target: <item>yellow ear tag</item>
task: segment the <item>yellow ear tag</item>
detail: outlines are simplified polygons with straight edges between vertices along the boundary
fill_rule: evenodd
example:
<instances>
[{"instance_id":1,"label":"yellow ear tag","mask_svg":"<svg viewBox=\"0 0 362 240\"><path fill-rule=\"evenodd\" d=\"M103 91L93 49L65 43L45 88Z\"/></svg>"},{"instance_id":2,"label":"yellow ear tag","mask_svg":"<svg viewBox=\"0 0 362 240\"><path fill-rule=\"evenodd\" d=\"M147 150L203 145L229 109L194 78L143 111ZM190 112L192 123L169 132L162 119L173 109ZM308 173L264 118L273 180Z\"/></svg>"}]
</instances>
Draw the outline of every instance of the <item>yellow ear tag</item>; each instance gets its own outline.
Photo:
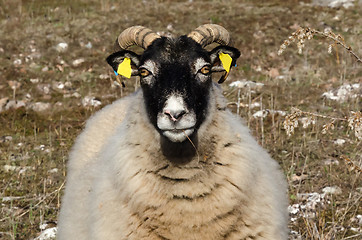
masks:
<instances>
[{"instance_id":1,"label":"yellow ear tag","mask_svg":"<svg viewBox=\"0 0 362 240\"><path fill-rule=\"evenodd\" d=\"M224 69L227 71L225 72L229 72L230 70L231 65L232 61L232 59L229 54L220 53L219 55L219 59L220 59Z\"/></svg>"},{"instance_id":2,"label":"yellow ear tag","mask_svg":"<svg viewBox=\"0 0 362 240\"><path fill-rule=\"evenodd\" d=\"M123 62L119 64L117 71L117 73L127 78L130 78L131 76L132 70L131 66L131 62L130 58L124 58Z\"/></svg>"}]
</instances>

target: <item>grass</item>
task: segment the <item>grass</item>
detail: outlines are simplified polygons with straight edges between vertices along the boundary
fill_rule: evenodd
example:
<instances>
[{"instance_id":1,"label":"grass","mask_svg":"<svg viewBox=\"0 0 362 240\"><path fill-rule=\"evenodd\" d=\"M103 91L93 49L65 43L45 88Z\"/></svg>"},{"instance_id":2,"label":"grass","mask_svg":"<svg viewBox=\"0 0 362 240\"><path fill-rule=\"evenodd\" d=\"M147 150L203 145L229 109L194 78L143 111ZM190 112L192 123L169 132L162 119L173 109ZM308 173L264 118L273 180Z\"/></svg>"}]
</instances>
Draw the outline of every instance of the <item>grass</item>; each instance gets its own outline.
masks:
<instances>
[{"instance_id":1,"label":"grass","mask_svg":"<svg viewBox=\"0 0 362 240\"><path fill-rule=\"evenodd\" d=\"M340 102L321 97L323 93L337 88L344 84L362 83L362 66L341 47L332 48L332 54L327 53L330 42L318 37L307 42L300 56L297 47L289 46L281 56L277 55L280 44L301 25L323 31L326 26L342 36L358 56L362 55L361 35L362 31L361 8L358 4L352 9L335 9L311 6L294 1L169 1L154 0L133 2L104 0L100 1L53 1L20 1L0 0L0 100L6 97L24 102L26 107L0 111L0 239L31 239L39 235L41 224L56 225L65 178L68 154L75 139L82 129L86 120L101 107L83 106L82 99L87 96L97 97L104 106L120 97L134 91L134 80L125 80L126 88L122 89L114 85L115 78L103 59L112 51L115 38L120 31L132 25L144 25L157 31L165 31L170 23L172 35L185 34L204 23L217 23L226 27L232 34L235 45L242 53L237 68L232 71L227 82L222 85L228 99L232 103L240 101L239 112L259 141L281 165L289 184L290 205L300 210L291 216L291 239L357 239L361 236L361 184L360 172L355 168L361 166L361 143L345 121L336 121L333 128L322 135L323 125L330 123L329 119L317 118L316 123L304 128L299 124L293 135L288 136L283 126L286 115L291 114L292 106L306 112L337 118L349 117L352 111L361 111L361 96ZM227 86L230 82L243 79L265 84L260 89L246 88L237 89ZM35 102L49 103L53 106L44 112L37 112L28 107ZM57 52L54 47L61 42L66 42L69 48L64 52ZM269 114L264 118L254 118L253 114L260 110L268 110ZM325 187L338 187L340 194L323 193ZM86 61L78 66L73 66L72 61L83 57ZM12 89L8 81L18 81L22 86ZM335 143L339 138L345 141L341 146ZM237 108L235 104L230 104L230 108L236 112ZM88 42L92 42L92 48L84 47ZM55 87L59 83L65 84L64 88ZM5 166L12 166L15 170L6 170ZM21 64L13 64L17 60L21 60ZM259 107L251 108L257 102Z\"/></svg>"}]
</instances>

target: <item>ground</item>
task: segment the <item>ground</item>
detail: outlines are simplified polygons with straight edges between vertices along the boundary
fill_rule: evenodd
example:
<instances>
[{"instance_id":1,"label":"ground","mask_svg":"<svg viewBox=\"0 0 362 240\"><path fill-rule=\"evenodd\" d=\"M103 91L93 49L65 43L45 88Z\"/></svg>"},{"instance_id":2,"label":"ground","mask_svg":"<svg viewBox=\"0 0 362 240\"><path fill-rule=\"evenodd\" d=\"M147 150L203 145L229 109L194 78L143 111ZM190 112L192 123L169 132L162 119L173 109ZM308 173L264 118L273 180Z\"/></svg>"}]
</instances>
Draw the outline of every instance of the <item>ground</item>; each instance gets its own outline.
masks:
<instances>
[{"instance_id":1,"label":"ground","mask_svg":"<svg viewBox=\"0 0 362 240\"><path fill-rule=\"evenodd\" d=\"M347 1L334 7L327 6L330 1L253 1L249 0L213 1L194 1L146 0L142 1L82 0L75 1L59 0L34 1L0 0L0 205L0 239L33 239L46 229L49 233L55 229L64 187L68 154L76 137L84 127L84 123L95 111L117 99L134 91L138 86L136 78L125 80L125 87L121 88L105 59L113 50L115 39L122 30L132 25L144 25L162 34L184 35L203 23L215 23L224 26L232 34L234 46L240 49L242 55L223 87L231 109L245 119L253 134L280 164L289 183L291 239L360 239L362 234L361 183L361 120L362 64L344 48L318 34L306 42L301 55L295 42L288 46L282 54L278 55L279 47L290 35L301 27L308 27L322 31L329 30L343 37L346 45L358 56L362 57L362 1Z\"/></svg>"}]
</instances>

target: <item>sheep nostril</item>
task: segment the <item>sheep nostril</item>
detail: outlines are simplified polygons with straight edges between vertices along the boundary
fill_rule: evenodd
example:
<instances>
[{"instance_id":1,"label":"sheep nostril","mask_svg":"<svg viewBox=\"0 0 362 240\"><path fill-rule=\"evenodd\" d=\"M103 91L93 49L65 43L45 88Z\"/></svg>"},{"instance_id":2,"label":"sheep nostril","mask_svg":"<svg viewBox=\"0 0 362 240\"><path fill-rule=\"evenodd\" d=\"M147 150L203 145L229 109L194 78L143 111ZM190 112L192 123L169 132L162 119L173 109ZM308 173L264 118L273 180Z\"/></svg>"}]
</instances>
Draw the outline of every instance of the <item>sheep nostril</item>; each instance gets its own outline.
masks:
<instances>
[{"instance_id":1,"label":"sheep nostril","mask_svg":"<svg viewBox=\"0 0 362 240\"><path fill-rule=\"evenodd\" d=\"M166 115L173 121L175 122L181 119L181 118L186 112L187 111L181 110L177 111L173 111L165 110L164 113Z\"/></svg>"},{"instance_id":2,"label":"sheep nostril","mask_svg":"<svg viewBox=\"0 0 362 240\"><path fill-rule=\"evenodd\" d=\"M173 115L175 119L179 119L187 112L183 110L180 111L176 112L173 114Z\"/></svg>"}]
</instances>

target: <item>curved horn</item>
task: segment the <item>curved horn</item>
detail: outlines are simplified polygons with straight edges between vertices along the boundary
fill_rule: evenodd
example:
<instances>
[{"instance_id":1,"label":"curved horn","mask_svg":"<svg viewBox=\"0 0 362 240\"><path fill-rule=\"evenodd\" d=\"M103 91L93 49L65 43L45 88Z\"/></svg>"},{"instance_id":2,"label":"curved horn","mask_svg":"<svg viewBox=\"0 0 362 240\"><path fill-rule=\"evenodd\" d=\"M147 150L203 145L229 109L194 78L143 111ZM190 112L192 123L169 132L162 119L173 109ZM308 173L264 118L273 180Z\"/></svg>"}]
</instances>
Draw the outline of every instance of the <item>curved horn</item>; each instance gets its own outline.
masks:
<instances>
[{"instance_id":1,"label":"curved horn","mask_svg":"<svg viewBox=\"0 0 362 240\"><path fill-rule=\"evenodd\" d=\"M145 27L141 26L134 26L126 29L120 34L118 38L118 42L119 46L123 49L126 49L131 46L136 45L141 47L145 49L156 39L161 37L151 30Z\"/></svg>"},{"instance_id":2,"label":"curved horn","mask_svg":"<svg viewBox=\"0 0 362 240\"><path fill-rule=\"evenodd\" d=\"M204 47L214 42L216 42L223 45L228 45L230 42L230 35L227 30L223 27L219 25L215 24L205 24L200 26L190 33L188 34L188 38L189 37L198 43L203 47Z\"/></svg>"}]
</instances>

